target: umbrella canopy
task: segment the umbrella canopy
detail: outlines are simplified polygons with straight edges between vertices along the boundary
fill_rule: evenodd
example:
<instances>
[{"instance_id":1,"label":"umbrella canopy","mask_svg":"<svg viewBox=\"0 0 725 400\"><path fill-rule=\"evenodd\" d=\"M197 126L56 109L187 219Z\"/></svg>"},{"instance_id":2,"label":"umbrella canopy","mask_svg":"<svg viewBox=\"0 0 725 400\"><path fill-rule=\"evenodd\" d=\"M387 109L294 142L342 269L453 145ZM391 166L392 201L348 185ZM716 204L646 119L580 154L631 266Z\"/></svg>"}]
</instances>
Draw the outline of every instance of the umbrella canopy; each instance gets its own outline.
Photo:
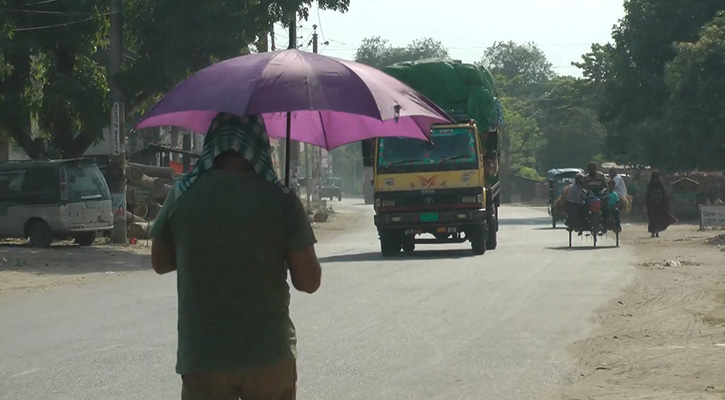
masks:
<instances>
[{"instance_id":1,"label":"umbrella canopy","mask_svg":"<svg viewBox=\"0 0 725 400\"><path fill-rule=\"evenodd\" d=\"M254 54L223 61L199 71L167 94L137 125L137 129L159 126L175 126L205 134L213 118L221 111L240 116L251 114L262 114L270 136L286 137L330 150L346 144L376 137L408 137L427 140L432 124L453 122L449 116L435 104L413 89L377 69L354 62L291 49L283 51Z\"/></svg>"}]
</instances>

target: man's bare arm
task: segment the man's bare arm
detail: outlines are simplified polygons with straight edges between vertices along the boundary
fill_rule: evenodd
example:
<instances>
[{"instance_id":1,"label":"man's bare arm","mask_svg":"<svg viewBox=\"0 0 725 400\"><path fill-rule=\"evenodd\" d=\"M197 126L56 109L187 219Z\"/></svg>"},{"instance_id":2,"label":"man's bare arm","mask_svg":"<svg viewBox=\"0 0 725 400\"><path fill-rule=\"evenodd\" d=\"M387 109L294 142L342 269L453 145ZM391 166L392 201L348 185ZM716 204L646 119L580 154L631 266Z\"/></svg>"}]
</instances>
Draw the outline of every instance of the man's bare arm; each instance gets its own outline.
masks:
<instances>
[{"instance_id":1,"label":"man's bare arm","mask_svg":"<svg viewBox=\"0 0 725 400\"><path fill-rule=\"evenodd\" d=\"M174 244L169 244L157 239L152 241L152 266L155 272L159 274L165 274L177 270L176 259L176 249Z\"/></svg>"},{"instance_id":2,"label":"man's bare arm","mask_svg":"<svg viewBox=\"0 0 725 400\"><path fill-rule=\"evenodd\" d=\"M294 286L297 290L308 293L314 293L320 287L321 281L321 267L318 260L313 245L308 248L297 252L293 252L288 255L287 260L290 272L291 279Z\"/></svg>"}]
</instances>

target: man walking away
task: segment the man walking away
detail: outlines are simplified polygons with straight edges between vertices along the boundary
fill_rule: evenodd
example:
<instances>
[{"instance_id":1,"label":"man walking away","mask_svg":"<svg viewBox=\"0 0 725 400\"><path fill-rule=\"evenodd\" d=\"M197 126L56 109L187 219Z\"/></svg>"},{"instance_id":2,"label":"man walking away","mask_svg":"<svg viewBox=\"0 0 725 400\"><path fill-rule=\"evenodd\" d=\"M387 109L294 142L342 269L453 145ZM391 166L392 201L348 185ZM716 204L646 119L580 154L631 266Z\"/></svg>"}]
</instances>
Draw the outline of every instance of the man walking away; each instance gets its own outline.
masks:
<instances>
[{"instance_id":1,"label":"man walking away","mask_svg":"<svg viewBox=\"0 0 725 400\"><path fill-rule=\"evenodd\" d=\"M269 153L270 147L262 116L237 117L221 113L212 123L204 144L203 152L191 172L180 178L174 186L153 226L152 266L160 275L177 269L178 308L178 343L176 371L182 376L183 385L181 399L186 400L225 400L238 399L279 400L296 399L296 333L289 316L290 293L287 283L287 270L296 289L311 294L320 287L321 269L314 250L315 238L299 199L280 183L273 169Z\"/></svg>"}]
</instances>

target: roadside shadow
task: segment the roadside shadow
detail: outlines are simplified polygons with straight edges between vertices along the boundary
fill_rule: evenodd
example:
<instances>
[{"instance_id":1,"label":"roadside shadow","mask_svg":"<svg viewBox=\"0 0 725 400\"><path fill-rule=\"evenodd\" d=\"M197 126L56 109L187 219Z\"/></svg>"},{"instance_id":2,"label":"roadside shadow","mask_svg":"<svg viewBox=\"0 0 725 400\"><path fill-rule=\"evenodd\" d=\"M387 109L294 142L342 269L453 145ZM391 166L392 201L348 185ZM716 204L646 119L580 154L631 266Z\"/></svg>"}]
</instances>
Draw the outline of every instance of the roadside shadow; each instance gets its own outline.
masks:
<instances>
[{"instance_id":1,"label":"roadside shadow","mask_svg":"<svg viewBox=\"0 0 725 400\"><path fill-rule=\"evenodd\" d=\"M419 259L424 260L460 259L473 257L471 250L458 249L460 250L431 250L417 251L407 254L402 252L397 255L390 257L384 257L378 252L370 252L351 254L346 254L323 257L318 260L321 262L336 263L380 261L411 260Z\"/></svg>"},{"instance_id":2,"label":"roadside shadow","mask_svg":"<svg viewBox=\"0 0 725 400\"><path fill-rule=\"evenodd\" d=\"M531 226L548 224L550 226L551 222L551 218L543 217L539 217L537 218L503 218L499 219L499 225L508 225L517 226L515 225L524 226L529 225Z\"/></svg>"},{"instance_id":3,"label":"roadside shadow","mask_svg":"<svg viewBox=\"0 0 725 400\"><path fill-rule=\"evenodd\" d=\"M121 246L99 245L84 247L74 245L56 244L47 249L31 248L28 244L2 243L0 247L0 271L9 271L26 272L41 275L80 275L90 273L106 273L151 270L150 255L150 247L146 247L145 243L134 246Z\"/></svg>"},{"instance_id":4,"label":"roadside shadow","mask_svg":"<svg viewBox=\"0 0 725 400\"><path fill-rule=\"evenodd\" d=\"M566 251L586 251L609 250L620 249L614 245L598 245L594 248L592 244L585 245L584 243L579 245L574 245L570 248L568 245L564 246L552 247L546 247L545 249L549 250Z\"/></svg>"}]
</instances>

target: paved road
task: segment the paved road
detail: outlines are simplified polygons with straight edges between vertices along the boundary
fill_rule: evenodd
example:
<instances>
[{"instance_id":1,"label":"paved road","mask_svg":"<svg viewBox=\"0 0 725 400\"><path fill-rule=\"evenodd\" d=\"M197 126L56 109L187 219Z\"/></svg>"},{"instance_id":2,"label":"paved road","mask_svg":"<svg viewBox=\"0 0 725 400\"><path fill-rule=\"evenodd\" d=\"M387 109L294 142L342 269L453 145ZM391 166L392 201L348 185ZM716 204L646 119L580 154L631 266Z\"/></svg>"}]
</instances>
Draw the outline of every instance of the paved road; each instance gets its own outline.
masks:
<instances>
[{"instance_id":1,"label":"paved road","mask_svg":"<svg viewBox=\"0 0 725 400\"><path fill-rule=\"evenodd\" d=\"M291 312L299 331L299 399L542 399L548 390L571 379L571 359L566 350L568 344L589 334L593 311L615 295L630 281L630 251L626 248L568 251L565 231L549 229L545 211L516 207L503 207L499 249L473 258L467 245L421 247L413 257L382 261L369 208L350 201L338 207L343 212L370 213L358 229L321 243L317 249L324 262L323 287L314 295L293 294ZM176 304L174 275L163 277L143 272L95 284L9 298L0 303L0 399L179 399L180 380L174 375Z\"/></svg>"}]
</instances>

